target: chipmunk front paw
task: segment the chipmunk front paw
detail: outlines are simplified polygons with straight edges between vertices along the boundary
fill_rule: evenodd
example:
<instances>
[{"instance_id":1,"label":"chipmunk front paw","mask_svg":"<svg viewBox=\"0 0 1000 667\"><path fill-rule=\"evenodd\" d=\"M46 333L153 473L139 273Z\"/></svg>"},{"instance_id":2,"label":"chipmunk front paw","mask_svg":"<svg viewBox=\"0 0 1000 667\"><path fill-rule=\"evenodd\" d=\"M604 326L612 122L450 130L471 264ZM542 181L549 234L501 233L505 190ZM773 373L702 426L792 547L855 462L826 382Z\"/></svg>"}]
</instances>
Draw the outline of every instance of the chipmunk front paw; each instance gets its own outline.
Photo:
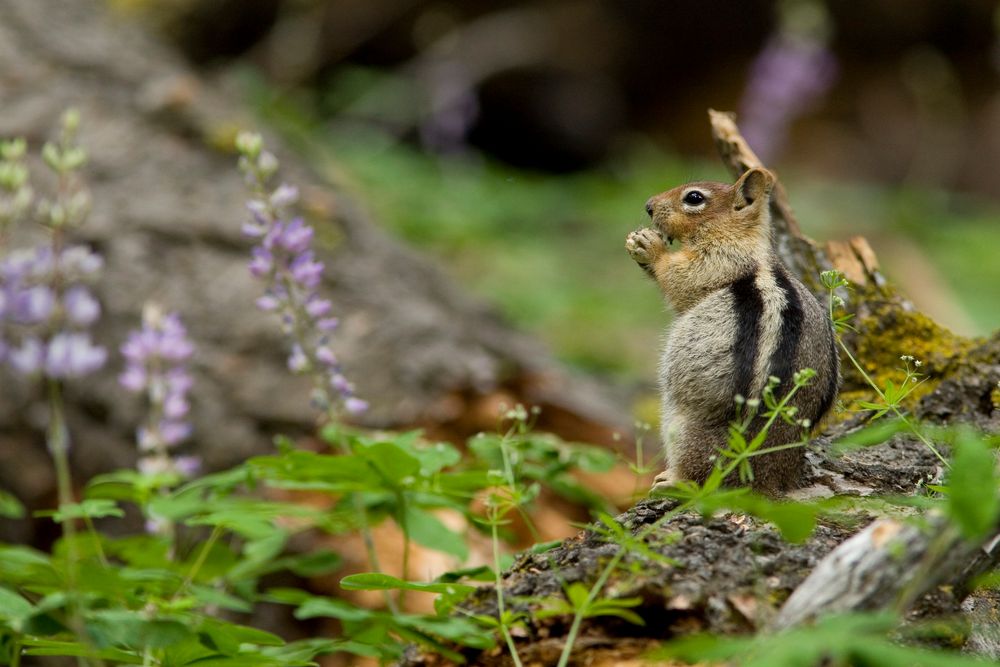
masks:
<instances>
[{"instance_id":1,"label":"chipmunk front paw","mask_svg":"<svg viewBox=\"0 0 1000 667\"><path fill-rule=\"evenodd\" d=\"M663 253L665 249L663 241L659 234L651 228L643 228L632 232L627 237L625 247L632 259L640 265L645 267L653 263L659 255Z\"/></svg>"}]
</instances>

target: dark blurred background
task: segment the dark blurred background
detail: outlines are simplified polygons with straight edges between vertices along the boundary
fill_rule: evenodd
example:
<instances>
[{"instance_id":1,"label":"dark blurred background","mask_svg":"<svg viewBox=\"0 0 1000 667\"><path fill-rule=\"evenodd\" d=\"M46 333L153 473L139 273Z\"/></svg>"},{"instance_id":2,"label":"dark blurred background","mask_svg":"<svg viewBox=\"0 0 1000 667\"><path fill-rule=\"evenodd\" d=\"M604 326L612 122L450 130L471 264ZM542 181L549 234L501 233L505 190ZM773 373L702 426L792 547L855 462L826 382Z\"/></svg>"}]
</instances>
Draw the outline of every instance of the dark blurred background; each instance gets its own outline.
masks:
<instances>
[{"instance_id":1,"label":"dark blurred background","mask_svg":"<svg viewBox=\"0 0 1000 667\"><path fill-rule=\"evenodd\" d=\"M168 36L201 70L237 78L263 118L285 132L329 174L353 183L388 226L443 258L456 275L499 302L513 318L541 332L565 358L597 370L618 371L646 367L664 313L620 248L625 232L643 224L642 203L648 195L688 179L723 176L713 156L705 115L706 107L738 111L742 130L763 159L782 174L807 232L820 239L867 234L890 272L921 306L961 333L985 333L1000 325L1000 167L1000 4L994 0L826 0L665 2L653 0L464 1L422 0L108 0Z\"/></svg>"}]
</instances>

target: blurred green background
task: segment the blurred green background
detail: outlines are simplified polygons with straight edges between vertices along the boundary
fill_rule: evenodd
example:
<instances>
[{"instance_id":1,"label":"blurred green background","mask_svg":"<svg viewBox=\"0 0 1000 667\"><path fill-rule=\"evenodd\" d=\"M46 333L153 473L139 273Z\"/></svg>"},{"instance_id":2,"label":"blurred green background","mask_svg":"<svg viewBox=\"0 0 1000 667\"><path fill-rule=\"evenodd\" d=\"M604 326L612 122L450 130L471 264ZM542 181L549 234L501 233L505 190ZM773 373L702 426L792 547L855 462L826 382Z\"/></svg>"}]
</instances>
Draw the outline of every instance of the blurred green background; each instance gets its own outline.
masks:
<instances>
[{"instance_id":1,"label":"blurred green background","mask_svg":"<svg viewBox=\"0 0 1000 667\"><path fill-rule=\"evenodd\" d=\"M261 117L287 136L322 172L357 193L384 226L432 255L459 281L497 304L510 319L544 339L561 358L588 370L639 383L652 381L660 332L670 317L653 286L622 249L626 233L646 223L643 204L649 196L688 180L726 177L712 153L705 108L735 109L750 144L781 174L806 233L820 240L867 235L887 272L921 308L960 333L983 335L1000 326L1000 6L996 1L876 0L863 6L843 0L652 2L646 0L533 2L439 2L415 0L113 0L113 5L172 37L198 68L239 85Z\"/></svg>"}]
</instances>

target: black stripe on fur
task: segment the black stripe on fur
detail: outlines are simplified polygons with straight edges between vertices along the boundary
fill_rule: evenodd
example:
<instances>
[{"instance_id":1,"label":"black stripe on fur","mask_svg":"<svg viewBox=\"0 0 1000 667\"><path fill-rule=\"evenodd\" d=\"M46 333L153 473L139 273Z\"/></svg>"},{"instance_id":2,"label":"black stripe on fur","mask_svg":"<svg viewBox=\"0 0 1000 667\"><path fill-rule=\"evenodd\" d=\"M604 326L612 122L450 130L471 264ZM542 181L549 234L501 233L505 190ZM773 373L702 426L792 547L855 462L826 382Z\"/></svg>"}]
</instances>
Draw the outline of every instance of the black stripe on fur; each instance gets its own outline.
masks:
<instances>
[{"instance_id":1,"label":"black stripe on fur","mask_svg":"<svg viewBox=\"0 0 1000 667\"><path fill-rule=\"evenodd\" d=\"M738 321L737 328L737 337L734 342L733 351L735 374L734 394L740 394L746 398L754 398L749 394L754 384L754 369L759 347L760 324L763 308L763 300L759 290L755 283L756 270L748 275L733 283L729 287Z\"/></svg>"},{"instance_id":2,"label":"black stripe on fur","mask_svg":"<svg viewBox=\"0 0 1000 667\"><path fill-rule=\"evenodd\" d=\"M785 293L785 304L781 312L781 324L779 338L768 365L770 375L777 377L782 381L776 389L775 397L780 398L792 388L792 375L800 369L794 367L798 356L798 350L803 328L804 313L799 295L783 266L775 265L773 270L777 286Z\"/></svg>"}]
</instances>

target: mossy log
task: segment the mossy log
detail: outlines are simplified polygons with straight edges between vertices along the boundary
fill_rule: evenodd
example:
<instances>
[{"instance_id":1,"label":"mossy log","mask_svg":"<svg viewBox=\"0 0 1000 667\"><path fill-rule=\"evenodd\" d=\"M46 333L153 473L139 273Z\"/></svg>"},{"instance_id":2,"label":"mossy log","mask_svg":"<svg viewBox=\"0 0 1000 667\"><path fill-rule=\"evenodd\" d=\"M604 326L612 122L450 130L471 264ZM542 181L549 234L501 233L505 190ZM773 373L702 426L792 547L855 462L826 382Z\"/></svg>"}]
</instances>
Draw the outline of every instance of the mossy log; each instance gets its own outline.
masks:
<instances>
[{"instance_id":1,"label":"mossy log","mask_svg":"<svg viewBox=\"0 0 1000 667\"><path fill-rule=\"evenodd\" d=\"M970 579L1000 562L997 536L974 543L963 540L941 517L929 516L918 524L894 519L878 519L862 511L846 511L838 521L821 521L809 539L797 544L784 541L773 526L737 512L706 517L686 512L666 520L646 541L665 561L627 553L601 593L605 598L641 598L635 610L646 623L643 627L604 617L584 621L571 664L603 665L642 664L642 655L665 640L703 631L728 635L779 631L833 612L894 609L913 619L965 617L963 634L951 643L1000 659L998 605L984 594L969 592ZM913 308L880 274L875 254L862 237L821 246L802 234L780 181L772 203L776 247L783 260L821 297L820 271L839 268L854 284L847 300L857 330L846 341L876 381L891 379L903 353L921 358L928 380L910 404L916 418L939 423L965 422L992 432L1000 431L1000 333L987 340L958 337ZM829 446L834 440L861 427L865 416L846 411L826 423L808 448L809 480L793 496L801 499L913 495L942 480L945 472L939 459L913 435L898 434L880 445L835 455ZM565 617L534 618L531 614L547 598L563 596L566 585L578 582L590 587L620 548L589 529L545 554L523 554L503 576L503 592L509 608L525 612L530 620L516 642L524 664L556 664L571 621ZM741 137L732 114L708 112L719 155L735 177L752 166L763 166ZM616 519L634 534L677 506L673 500L645 500ZM463 612L497 614L494 589L482 589L466 603ZM861 376L845 365L844 404L853 395L872 397ZM502 645L490 652L466 654L472 665L512 665ZM402 665L446 665L440 657L411 650Z\"/></svg>"},{"instance_id":2,"label":"mossy log","mask_svg":"<svg viewBox=\"0 0 1000 667\"><path fill-rule=\"evenodd\" d=\"M803 234L784 187L779 180L771 204L775 248L785 264L794 270L819 298L825 299L826 295L819 281L820 272L830 269L838 269L853 284L850 291L840 293L855 318L851 321L856 331L847 333L847 342L872 378L881 386L888 379L898 382L902 375L898 371L901 355L911 355L923 363L921 370L927 380L910 398L910 408L915 407L917 401L932 392L942 380L976 375L983 364L996 363L995 351L985 339L963 337L953 333L916 309L881 273L877 257L867 240L859 236L844 240L830 240L823 246ZM751 167L764 166L740 134L734 114L710 110L708 114L713 138L722 161L735 178ZM867 395L869 387L859 373L848 363L842 365L844 376L841 398L845 404L860 393ZM983 385L980 400L988 402L993 387Z\"/></svg>"}]
</instances>

